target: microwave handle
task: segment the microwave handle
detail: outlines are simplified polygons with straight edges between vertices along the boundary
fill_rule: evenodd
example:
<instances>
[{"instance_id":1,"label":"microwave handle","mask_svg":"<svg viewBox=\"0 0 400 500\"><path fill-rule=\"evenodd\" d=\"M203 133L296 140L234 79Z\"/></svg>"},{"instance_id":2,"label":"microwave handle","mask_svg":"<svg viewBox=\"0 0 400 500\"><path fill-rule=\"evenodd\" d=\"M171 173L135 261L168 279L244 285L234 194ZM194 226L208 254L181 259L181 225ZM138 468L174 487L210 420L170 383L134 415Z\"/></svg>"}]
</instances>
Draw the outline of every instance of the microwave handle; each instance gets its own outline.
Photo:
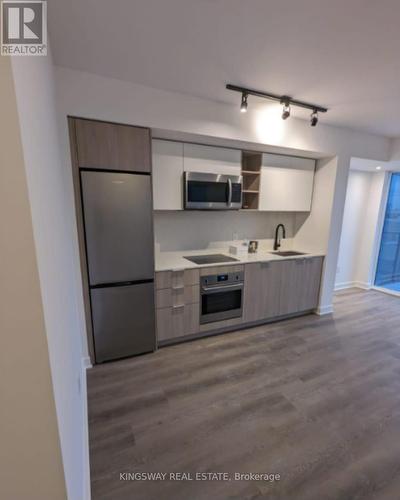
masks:
<instances>
[{"instance_id":1,"label":"microwave handle","mask_svg":"<svg viewBox=\"0 0 400 500\"><path fill-rule=\"evenodd\" d=\"M228 178L227 182L228 186L228 196L227 205L230 207L232 204L232 184L231 179Z\"/></svg>"}]
</instances>

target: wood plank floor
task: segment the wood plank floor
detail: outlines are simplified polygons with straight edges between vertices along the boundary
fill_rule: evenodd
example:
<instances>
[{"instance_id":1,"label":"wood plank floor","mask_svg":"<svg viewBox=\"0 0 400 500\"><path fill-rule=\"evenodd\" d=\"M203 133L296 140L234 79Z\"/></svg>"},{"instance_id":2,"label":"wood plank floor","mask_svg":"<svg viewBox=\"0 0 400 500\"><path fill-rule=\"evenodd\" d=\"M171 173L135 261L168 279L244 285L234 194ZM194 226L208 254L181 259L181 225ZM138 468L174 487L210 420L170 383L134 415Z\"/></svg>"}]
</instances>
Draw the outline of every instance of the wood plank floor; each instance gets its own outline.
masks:
<instances>
[{"instance_id":1,"label":"wood plank floor","mask_svg":"<svg viewBox=\"0 0 400 500\"><path fill-rule=\"evenodd\" d=\"M161 349L154 354L92 368L88 374L90 450L93 500L193 500L197 499L368 500L397 500L400 496L400 298L373 291L349 290L336 294L334 315L320 317L312 315ZM240 472L280 473L281 480L272 483L263 481L207 481L120 481L120 473L135 472Z\"/></svg>"}]
</instances>

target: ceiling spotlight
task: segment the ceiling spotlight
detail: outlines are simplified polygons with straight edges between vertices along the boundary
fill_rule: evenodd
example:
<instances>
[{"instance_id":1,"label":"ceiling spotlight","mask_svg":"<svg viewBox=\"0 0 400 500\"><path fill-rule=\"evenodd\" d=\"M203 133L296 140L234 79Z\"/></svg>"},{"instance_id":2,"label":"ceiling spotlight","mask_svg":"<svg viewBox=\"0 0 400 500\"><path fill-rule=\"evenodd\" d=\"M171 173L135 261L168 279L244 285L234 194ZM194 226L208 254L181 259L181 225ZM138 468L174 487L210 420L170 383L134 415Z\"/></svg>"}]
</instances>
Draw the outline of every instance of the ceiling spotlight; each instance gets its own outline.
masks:
<instances>
[{"instance_id":1,"label":"ceiling spotlight","mask_svg":"<svg viewBox=\"0 0 400 500\"><path fill-rule=\"evenodd\" d=\"M380 170L383 168L381 166L377 166L376 169L376 170Z\"/></svg>"},{"instance_id":2,"label":"ceiling spotlight","mask_svg":"<svg viewBox=\"0 0 400 500\"><path fill-rule=\"evenodd\" d=\"M242 98L241 102L240 111L243 113L247 112L248 105L247 101L248 95L247 93L242 93Z\"/></svg>"},{"instance_id":3,"label":"ceiling spotlight","mask_svg":"<svg viewBox=\"0 0 400 500\"><path fill-rule=\"evenodd\" d=\"M290 115L290 105L288 101L286 101L283 106L283 108L282 115L281 115L283 120L286 120Z\"/></svg>"},{"instance_id":4,"label":"ceiling spotlight","mask_svg":"<svg viewBox=\"0 0 400 500\"><path fill-rule=\"evenodd\" d=\"M311 115L310 120L310 124L313 128L314 127L317 125L318 121L318 111L316 110L314 110Z\"/></svg>"}]
</instances>

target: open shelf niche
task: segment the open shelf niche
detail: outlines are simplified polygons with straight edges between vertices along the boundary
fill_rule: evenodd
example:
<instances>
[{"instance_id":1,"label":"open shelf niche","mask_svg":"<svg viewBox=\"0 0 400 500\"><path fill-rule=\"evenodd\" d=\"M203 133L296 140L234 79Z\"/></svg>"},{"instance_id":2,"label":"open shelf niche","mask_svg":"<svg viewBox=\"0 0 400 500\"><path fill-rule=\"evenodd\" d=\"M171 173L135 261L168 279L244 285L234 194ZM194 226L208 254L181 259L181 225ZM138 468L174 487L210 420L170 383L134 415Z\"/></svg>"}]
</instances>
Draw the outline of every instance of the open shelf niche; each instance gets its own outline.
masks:
<instances>
[{"instance_id":1,"label":"open shelf niche","mask_svg":"<svg viewBox=\"0 0 400 500\"><path fill-rule=\"evenodd\" d=\"M243 198L242 209L247 210L254 210L258 209L259 201L260 177L261 175L262 153L258 152L242 151L242 167L241 171L243 178Z\"/></svg>"}]
</instances>

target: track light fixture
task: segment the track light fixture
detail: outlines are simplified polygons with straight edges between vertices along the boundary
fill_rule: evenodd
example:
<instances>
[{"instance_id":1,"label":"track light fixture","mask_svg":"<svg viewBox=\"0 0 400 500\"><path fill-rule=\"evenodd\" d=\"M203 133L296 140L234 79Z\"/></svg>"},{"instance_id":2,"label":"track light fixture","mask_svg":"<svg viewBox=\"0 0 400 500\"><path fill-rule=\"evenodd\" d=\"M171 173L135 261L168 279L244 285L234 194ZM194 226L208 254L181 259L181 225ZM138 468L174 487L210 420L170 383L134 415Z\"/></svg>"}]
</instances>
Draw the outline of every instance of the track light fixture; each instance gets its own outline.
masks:
<instances>
[{"instance_id":1,"label":"track light fixture","mask_svg":"<svg viewBox=\"0 0 400 500\"><path fill-rule=\"evenodd\" d=\"M248 94L244 92L242 94L242 98L241 102L240 111L243 113L247 112L248 104L247 102Z\"/></svg>"},{"instance_id":2,"label":"track light fixture","mask_svg":"<svg viewBox=\"0 0 400 500\"><path fill-rule=\"evenodd\" d=\"M226 84L226 89L241 93L242 95L240 110L242 112L247 112L248 104L247 100L249 95L264 98L271 100L277 101L283 104L282 119L286 120L291 115L291 106L302 107L300 108L310 109L312 112L310 119L310 125L315 127L319 121L318 112L324 113L328 111L328 109L317 105L297 100L285 95L281 96L274 94L255 90L229 84Z\"/></svg>"},{"instance_id":3,"label":"track light fixture","mask_svg":"<svg viewBox=\"0 0 400 500\"><path fill-rule=\"evenodd\" d=\"M313 128L314 127L317 125L318 121L318 111L316 110L314 110L311 115L310 118L310 124Z\"/></svg>"}]
</instances>

